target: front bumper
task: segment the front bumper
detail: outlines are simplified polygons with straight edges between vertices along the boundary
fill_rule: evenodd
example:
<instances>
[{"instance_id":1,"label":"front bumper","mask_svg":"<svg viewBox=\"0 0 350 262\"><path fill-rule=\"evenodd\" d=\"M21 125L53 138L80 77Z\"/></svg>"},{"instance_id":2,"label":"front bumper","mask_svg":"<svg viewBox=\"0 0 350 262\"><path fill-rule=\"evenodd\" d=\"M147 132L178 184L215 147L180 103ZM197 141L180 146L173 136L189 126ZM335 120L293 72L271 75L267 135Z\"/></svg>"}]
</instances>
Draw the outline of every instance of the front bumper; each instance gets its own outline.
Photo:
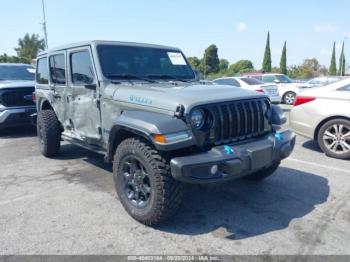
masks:
<instances>
[{"instance_id":1,"label":"front bumper","mask_svg":"<svg viewBox=\"0 0 350 262\"><path fill-rule=\"evenodd\" d=\"M189 183L211 183L240 178L248 175L252 173L270 166L274 163L278 162L287 157L291 154L294 148L296 135L289 129L284 131L269 135L261 139L245 143L220 146L214 147L209 151L200 153L193 155L173 158L170 163L172 176L177 180Z\"/></svg>"},{"instance_id":2,"label":"front bumper","mask_svg":"<svg viewBox=\"0 0 350 262\"><path fill-rule=\"evenodd\" d=\"M30 116L35 113L36 113L36 108L35 106L32 106L28 107L8 108L1 109L0 113L0 128L4 128L23 125L31 124L31 118Z\"/></svg>"}]
</instances>

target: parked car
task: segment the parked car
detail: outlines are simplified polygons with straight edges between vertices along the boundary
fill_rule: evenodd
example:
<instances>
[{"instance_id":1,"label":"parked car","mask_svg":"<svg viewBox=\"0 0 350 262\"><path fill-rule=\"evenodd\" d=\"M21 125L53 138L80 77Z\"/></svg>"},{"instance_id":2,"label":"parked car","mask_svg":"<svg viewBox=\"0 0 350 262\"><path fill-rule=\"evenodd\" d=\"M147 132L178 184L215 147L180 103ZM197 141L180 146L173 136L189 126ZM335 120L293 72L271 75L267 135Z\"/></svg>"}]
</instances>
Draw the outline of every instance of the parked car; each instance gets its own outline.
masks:
<instances>
[{"instance_id":1,"label":"parked car","mask_svg":"<svg viewBox=\"0 0 350 262\"><path fill-rule=\"evenodd\" d=\"M320 147L326 155L337 158L346 159L350 159L350 79L344 79L327 86L305 90L300 92L296 98L294 106L290 114L290 120L291 126L297 133L317 141Z\"/></svg>"},{"instance_id":2,"label":"parked car","mask_svg":"<svg viewBox=\"0 0 350 262\"><path fill-rule=\"evenodd\" d=\"M274 73L264 74L255 73L253 74L245 74L245 76L255 78L264 82L265 83L275 84L278 86L279 94L282 98L282 102L289 105L293 105L296 96L300 90L300 83L295 83L287 76L283 74L272 74Z\"/></svg>"},{"instance_id":3,"label":"parked car","mask_svg":"<svg viewBox=\"0 0 350 262\"><path fill-rule=\"evenodd\" d=\"M289 129L282 131L275 127L282 125L287 120L278 106L271 105L267 95L227 86L202 85L181 51L176 48L156 45L106 41L93 41L68 45L40 53L37 59L36 93L38 114L37 123L39 145L43 156L54 157L59 153L61 139L105 155L105 160L113 163L113 175L116 189L119 199L126 210L133 218L147 225L157 224L172 215L180 205L182 196L181 183L189 183L198 184L222 182L243 177L255 180L261 180L273 174L282 160L290 155L295 145L295 134Z\"/></svg>"},{"instance_id":4,"label":"parked car","mask_svg":"<svg viewBox=\"0 0 350 262\"><path fill-rule=\"evenodd\" d=\"M275 104L277 104L281 103L281 97L279 96L279 92L276 84L266 84L261 81L254 78L242 77L222 77L224 78L220 78L213 80L214 83L224 85L229 85L234 86L253 91L265 93L269 96L271 102Z\"/></svg>"},{"instance_id":5,"label":"parked car","mask_svg":"<svg viewBox=\"0 0 350 262\"><path fill-rule=\"evenodd\" d=\"M21 125L30 124L30 115L36 112L35 104L32 99L32 95L34 91L34 86L35 70L32 66L24 64L16 64L0 63L0 129Z\"/></svg>"},{"instance_id":6,"label":"parked car","mask_svg":"<svg viewBox=\"0 0 350 262\"><path fill-rule=\"evenodd\" d=\"M334 76L330 77L326 76L324 77L318 77L311 79L308 81L304 83L302 83L300 87L305 88L310 88L323 86L328 85L335 82L340 80L342 78L340 77Z\"/></svg>"}]
</instances>

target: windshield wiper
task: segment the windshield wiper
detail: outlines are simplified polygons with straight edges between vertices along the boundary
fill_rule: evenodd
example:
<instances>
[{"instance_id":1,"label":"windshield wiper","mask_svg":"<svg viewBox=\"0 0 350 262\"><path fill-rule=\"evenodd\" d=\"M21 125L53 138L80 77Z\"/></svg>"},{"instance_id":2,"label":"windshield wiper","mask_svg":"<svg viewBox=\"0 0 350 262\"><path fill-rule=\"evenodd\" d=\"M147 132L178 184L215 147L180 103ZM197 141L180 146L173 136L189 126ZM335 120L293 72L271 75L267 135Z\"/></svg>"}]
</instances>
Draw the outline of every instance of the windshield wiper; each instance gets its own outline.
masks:
<instances>
[{"instance_id":1,"label":"windshield wiper","mask_svg":"<svg viewBox=\"0 0 350 262\"><path fill-rule=\"evenodd\" d=\"M189 82L189 80L178 78L174 76L165 74L150 74L152 75L147 75L147 77L152 78L165 79L178 81L185 82Z\"/></svg>"},{"instance_id":2,"label":"windshield wiper","mask_svg":"<svg viewBox=\"0 0 350 262\"><path fill-rule=\"evenodd\" d=\"M118 79L122 79L137 80L141 80L146 81L152 83L156 82L155 81L148 78L142 77L136 75L130 74L110 74L106 76L109 78Z\"/></svg>"}]
</instances>

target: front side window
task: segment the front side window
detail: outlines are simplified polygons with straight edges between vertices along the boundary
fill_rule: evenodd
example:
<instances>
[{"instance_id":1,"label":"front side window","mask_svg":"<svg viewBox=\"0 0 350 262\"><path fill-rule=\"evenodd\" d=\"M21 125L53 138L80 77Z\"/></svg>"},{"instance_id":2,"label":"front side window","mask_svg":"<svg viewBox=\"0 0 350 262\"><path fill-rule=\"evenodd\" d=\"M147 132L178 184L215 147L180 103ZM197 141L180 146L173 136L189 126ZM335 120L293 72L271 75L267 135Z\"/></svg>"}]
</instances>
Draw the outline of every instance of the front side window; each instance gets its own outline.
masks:
<instances>
[{"instance_id":1,"label":"front side window","mask_svg":"<svg viewBox=\"0 0 350 262\"><path fill-rule=\"evenodd\" d=\"M33 81L35 77L35 73L34 75L35 70L32 66L20 65L0 65L0 81L3 80L31 80Z\"/></svg>"},{"instance_id":2,"label":"front side window","mask_svg":"<svg viewBox=\"0 0 350 262\"><path fill-rule=\"evenodd\" d=\"M60 55L56 55L50 56L49 62L50 66L50 71L51 79L52 83L61 85L65 85L66 83L65 64L65 56L62 54L58 54Z\"/></svg>"},{"instance_id":3,"label":"front side window","mask_svg":"<svg viewBox=\"0 0 350 262\"><path fill-rule=\"evenodd\" d=\"M77 52L71 54L71 71L72 83L78 85L92 84L94 80L93 67L89 51L86 50Z\"/></svg>"},{"instance_id":4,"label":"front side window","mask_svg":"<svg viewBox=\"0 0 350 262\"><path fill-rule=\"evenodd\" d=\"M36 82L39 84L48 84L49 74L48 66L47 62L47 58L45 56L44 58L40 58L37 62L36 77Z\"/></svg>"},{"instance_id":5,"label":"front side window","mask_svg":"<svg viewBox=\"0 0 350 262\"><path fill-rule=\"evenodd\" d=\"M111 79L143 79L166 80L195 80L195 75L191 67L187 62L182 53L178 51L156 48L127 46L111 45L99 45L97 48L102 71L105 77Z\"/></svg>"}]
</instances>

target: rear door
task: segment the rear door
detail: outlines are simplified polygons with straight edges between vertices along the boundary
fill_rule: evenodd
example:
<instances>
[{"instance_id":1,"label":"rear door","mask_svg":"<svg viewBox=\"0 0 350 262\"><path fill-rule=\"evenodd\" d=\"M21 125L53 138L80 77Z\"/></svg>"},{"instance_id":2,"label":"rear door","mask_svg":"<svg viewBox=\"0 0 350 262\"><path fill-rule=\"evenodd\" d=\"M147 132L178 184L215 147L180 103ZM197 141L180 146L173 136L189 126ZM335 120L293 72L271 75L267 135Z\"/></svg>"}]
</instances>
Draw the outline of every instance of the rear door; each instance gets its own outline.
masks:
<instances>
[{"instance_id":1,"label":"rear door","mask_svg":"<svg viewBox=\"0 0 350 262\"><path fill-rule=\"evenodd\" d=\"M90 46L78 48L69 50L67 54L68 60L69 84L68 91L69 95L67 100L69 121L71 125L71 129L74 133L74 137L93 145L99 145L101 142L101 130L100 126L101 120L99 106L99 91L97 83L96 71L94 65Z\"/></svg>"},{"instance_id":2,"label":"rear door","mask_svg":"<svg viewBox=\"0 0 350 262\"><path fill-rule=\"evenodd\" d=\"M67 78L66 67L67 69L66 60L66 51L58 51L60 52L51 53L48 59L50 76L49 83L50 88L52 91L52 99L51 104L55 110L57 116L61 123L65 123L66 119L65 94L65 90L67 86Z\"/></svg>"}]
</instances>

